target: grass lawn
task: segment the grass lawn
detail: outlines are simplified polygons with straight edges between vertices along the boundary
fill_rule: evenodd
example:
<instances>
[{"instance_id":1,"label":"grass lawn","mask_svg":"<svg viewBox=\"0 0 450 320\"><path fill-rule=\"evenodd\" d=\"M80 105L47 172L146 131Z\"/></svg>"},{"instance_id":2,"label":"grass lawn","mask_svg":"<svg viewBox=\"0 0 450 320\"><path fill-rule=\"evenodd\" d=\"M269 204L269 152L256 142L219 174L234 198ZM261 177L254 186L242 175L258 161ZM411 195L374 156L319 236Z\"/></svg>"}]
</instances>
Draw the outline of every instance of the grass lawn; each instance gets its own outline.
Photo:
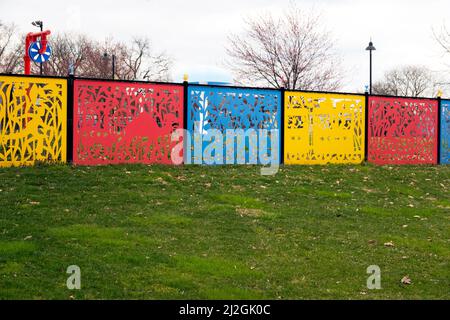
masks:
<instances>
[{"instance_id":1,"label":"grass lawn","mask_svg":"<svg viewBox=\"0 0 450 320\"><path fill-rule=\"evenodd\" d=\"M450 166L425 166L377 167L369 165L355 166L296 166L282 167L276 176L261 176L258 166L182 166L178 167L133 165L97 167L76 167L59 165L0 169L0 299L7 299L273 299L416 299L450 299ZM67 290L68 265L78 265L81 269L81 290ZM381 269L381 290L367 290L368 265L378 265ZM410 285L401 284L401 279L407 274L412 281Z\"/></svg>"}]
</instances>

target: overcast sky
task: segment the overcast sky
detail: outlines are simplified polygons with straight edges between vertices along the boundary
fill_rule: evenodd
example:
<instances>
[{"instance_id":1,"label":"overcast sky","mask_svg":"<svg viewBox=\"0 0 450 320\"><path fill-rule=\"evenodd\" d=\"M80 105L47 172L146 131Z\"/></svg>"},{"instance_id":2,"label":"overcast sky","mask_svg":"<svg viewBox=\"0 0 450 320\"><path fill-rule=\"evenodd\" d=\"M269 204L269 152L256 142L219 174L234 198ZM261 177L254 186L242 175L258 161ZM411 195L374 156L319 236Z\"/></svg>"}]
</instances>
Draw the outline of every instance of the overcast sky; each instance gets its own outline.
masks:
<instances>
[{"instance_id":1,"label":"overcast sky","mask_svg":"<svg viewBox=\"0 0 450 320\"><path fill-rule=\"evenodd\" d=\"M22 32L32 31L31 20L42 19L46 27L54 32L67 31L86 33L99 40L109 36L126 41L136 35L144 35L150 38L155 48L168 52L175 60L173 75L175 81L182 81L182 75L188 72L190 81L232 81L232 76L223 65L227 35L231 32L240 32L244 26L242 18L268 12L278 15L289 6L290 0L224 0L220 1L206 0L128 0L124 1L88 0L65 1L61 0L49 0L42 2L18 0L11 1L0 0L0 20L7 22L14 22ZM323 23L333 34L336 41L336 48L342 56L343 65L346 71L346 77L343 89L347 91L363 90L368 81L368 52L364 51L371 36L377 50L374 54L374 79L381 77L385 71L398 65L411 64L425 65L436 71L442 71L446 68L441 50L432 37L432 28L441 28L450 12L450 0L315 0L293 0L300 8L317 10L322 13Z\"/></svg>"}]
</instances>

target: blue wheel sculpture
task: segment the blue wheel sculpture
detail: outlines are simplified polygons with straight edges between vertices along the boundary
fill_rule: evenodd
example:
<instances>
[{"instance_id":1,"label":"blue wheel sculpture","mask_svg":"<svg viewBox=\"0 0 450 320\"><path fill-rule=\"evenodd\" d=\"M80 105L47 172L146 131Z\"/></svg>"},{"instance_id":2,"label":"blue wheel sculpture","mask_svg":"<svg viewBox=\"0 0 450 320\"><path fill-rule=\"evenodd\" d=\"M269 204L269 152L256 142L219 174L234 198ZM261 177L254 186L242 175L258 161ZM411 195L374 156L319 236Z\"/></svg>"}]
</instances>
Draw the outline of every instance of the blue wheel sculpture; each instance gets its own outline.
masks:
<instances>
[{"instance_id":1,"label":"blue wheel sculpture","mask_svg":"<svg viewBox=\"0 0 450 320\"><path fill-rule=\"evenodd\" d=\"M42 53L38 52L42 49L42 45L40 41L36 41L31 44L29 48L29 55L33 62L42 63L48 61L51 55L52 51L51 47L47 42L46 51Z\"/></svg>"}]
</instances>

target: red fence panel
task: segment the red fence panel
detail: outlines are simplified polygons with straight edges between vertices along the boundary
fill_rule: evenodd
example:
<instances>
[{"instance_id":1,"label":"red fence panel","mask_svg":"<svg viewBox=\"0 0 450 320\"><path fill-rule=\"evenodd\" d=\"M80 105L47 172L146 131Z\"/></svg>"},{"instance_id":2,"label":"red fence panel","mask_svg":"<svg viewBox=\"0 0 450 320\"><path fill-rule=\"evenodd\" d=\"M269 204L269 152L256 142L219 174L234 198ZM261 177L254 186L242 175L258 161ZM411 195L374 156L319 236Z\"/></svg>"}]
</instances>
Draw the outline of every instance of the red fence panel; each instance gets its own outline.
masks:
<instances>
[{"instance_id":1,"label":"red fence panel","mask_svg":"<svg viewBox=\"0 0 450 320\"><path fill-rule=\"evenodd\" d=\"M368 161L377 164L437 164L438 133L438 104L437 100L390 97L377 97L369 96L368 125Z\"/></svg>"},{"instance_id":2,"label":"red fence panel","mask_svg":"<svg viewBox=\"0 0 450 320\"><path fill-rule=\"evenodd\" d=\"M128 163L140 163L149 164L154 163L171 164L171 151L177 142L171 142L171 133L178 128L183 128L183 85L152 84L147 83L108 81L74 80L74 96L73 163L83 165L90 165Z\"/></svg>"}]
</instances>

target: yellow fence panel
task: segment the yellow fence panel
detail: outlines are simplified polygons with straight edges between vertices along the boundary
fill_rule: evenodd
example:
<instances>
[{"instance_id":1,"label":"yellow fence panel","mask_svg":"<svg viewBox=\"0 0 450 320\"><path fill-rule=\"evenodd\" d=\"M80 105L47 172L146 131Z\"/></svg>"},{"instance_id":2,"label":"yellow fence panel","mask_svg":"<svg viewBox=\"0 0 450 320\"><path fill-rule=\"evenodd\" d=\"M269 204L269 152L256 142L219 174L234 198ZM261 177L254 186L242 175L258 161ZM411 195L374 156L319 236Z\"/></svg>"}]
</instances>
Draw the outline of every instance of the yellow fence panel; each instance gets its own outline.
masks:
<instances>
[{"instance_id":1,"label":"yellow fence panel","mask_svg":"<svg viewBox=\"0 0 450 320\"><path fill-rule=\"evenodd\" d=\"M284 153L285 164L316 164L339 163L360 163L364 161L365 145L365 96L358 95L300 92L286 91L285 96Z\"/></svg>"},{"instance_id":2,"label":"yellow fence panel","mask_svg":"<svg viewBox=\"0 0 450 320\"><path fill-rule=\"evenodd\" d=\"M63 79L28 77L0 76L0 167L9 166L32 165L38 162L66 162L66 140L67 130L66 126L67 112L67 80Z\"/></svg>"}]
</instances>

